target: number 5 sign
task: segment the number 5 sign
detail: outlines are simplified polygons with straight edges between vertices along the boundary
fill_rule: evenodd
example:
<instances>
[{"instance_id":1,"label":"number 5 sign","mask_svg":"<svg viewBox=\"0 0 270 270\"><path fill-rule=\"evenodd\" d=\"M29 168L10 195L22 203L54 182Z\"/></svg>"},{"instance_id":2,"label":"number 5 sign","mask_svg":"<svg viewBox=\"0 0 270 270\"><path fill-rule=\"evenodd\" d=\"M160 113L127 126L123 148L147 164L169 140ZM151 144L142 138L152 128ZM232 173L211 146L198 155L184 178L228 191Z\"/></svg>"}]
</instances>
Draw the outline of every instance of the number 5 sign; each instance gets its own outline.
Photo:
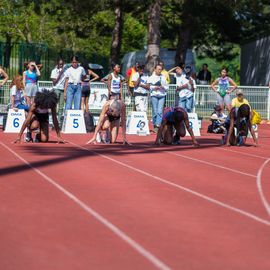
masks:
<instances>
[{"instance_id":1,"label":"number 5 sign","mask_svg":"<svg viewBox=\"0 0 270 270\"><path fill-rule=\"evenodd\" d=\"M86 129L85 124L83 111L81 110L67 110L65 113L65 115L62 130L63 133L74 133L81 134L86 133Z\"/></svg>"},{"instance_id":2,"label":"number 5 sign","mask_svg":"<svg viewBox=\"0 0 270 270\"><path fill-rule=\"evenodd\" d=\"M23 110L18 110L16 111L12 109L9 109L6 123L5 130L6 133L19 133L23 124L25 120L25 111Z\"/></svg>"}]
</instances>

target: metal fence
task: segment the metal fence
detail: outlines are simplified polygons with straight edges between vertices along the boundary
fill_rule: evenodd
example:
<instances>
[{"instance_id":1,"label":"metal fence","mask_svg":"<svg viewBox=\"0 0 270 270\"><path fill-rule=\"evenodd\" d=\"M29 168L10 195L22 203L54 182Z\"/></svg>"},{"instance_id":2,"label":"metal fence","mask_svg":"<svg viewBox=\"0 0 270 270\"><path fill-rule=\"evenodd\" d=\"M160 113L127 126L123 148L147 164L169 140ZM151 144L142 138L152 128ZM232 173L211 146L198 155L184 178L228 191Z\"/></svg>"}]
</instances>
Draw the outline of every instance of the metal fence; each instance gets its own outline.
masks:
<instances>
[{"instance_id":1,"label":"metal fence","mask_svg":"<svg viewBox=\"0 0 270 270\"><path fill-rule=\"evenodd\" d=\"M263 119L270 120L270 92L268 87L241 86L238 87L244 90L245 97L250 103L253 109L257 110L260 114ZM210 86L198 85L195 94L195 111L199 117L205 118L210 116L214 106L216 103L216 95L210 88ZM4 85L0 91L0 112L5 112L10 101L10 92L9 87L10 81ZM166 106L174 106L177 102L176 85L170 85L166 100ZM52 88L52 82L48 81L39 81L39 87ZM98 82L92 84L95 89L107 89L106 84ZM151 104L149 101L148 116L151 117ZM132 104L127 107L127 111L131 111L133 108ZM123 91L125 97L127 92L125 85ZM92 110L93 113L99 113L99 110ZM235 94L231 93L231 98L233 98ZM91 103L90 108L91 110Z\"/></svg>"}]
</instances>

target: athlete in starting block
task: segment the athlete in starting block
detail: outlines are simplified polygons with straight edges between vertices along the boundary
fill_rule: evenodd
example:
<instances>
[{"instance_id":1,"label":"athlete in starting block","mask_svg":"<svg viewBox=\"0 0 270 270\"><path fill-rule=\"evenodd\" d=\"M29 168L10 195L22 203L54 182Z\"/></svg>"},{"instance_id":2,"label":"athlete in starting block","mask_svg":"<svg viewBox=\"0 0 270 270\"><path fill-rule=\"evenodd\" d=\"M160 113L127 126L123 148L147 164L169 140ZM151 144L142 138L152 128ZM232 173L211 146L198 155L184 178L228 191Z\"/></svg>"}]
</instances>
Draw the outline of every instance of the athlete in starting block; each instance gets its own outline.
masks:
<instances>
[{"instance_id":1,"label":"athlete in starting block","mask_svg":"<svg viewBox=\"0 0 270 270\"><path fill-rule=\"evenodd\" d=\"M129 144L126 138L126 109L125 105L122 100L115 100L113 99L106 102L103 107L93 137L86 144L96 143L100 135L102 142L107 143L115 143L117 139L120 123L122 128L123 144Z\"/></svg>"},{"instance_id":2,"label":"athlete in starting block","mask_svg":"<svg viewBox=\"0 0 270 270\"><path fill-rule=\"evenodd\" d=\"M199 145L195 138L194 134L189 124L189 120L188 115L184 109L180 107L170 107L164 109L162 122L160 127L159 127L156 139L155 144L160 145L161 143L168 144L179 144L179 141L180 137L184 137L186 134L186 128L189 133L191 137L194 146L198 148Z\"/></svg>"},{"instance_id":3,"label":"athlete in starting block","mask_svg":"<svg viewBox=\"0 0 270 270\"><path fill-rule=\"evenodd\" d=\"M34 141L37 142L47 142L49 138L49 108L51 111L54 126L57 136L58 143L64 143L64 141L61 137L60 130L57 118L56 112L56 108L58 100L56 93L52 91L46 89L42 89L41 91L37 93L32 104L30 108L26 119L23 124L19 134L17 138L13 143L20 143L24 131L28 126L29 130L26 136L27 141L33 141L32 136L32 132L35 131L37 132Z\"/></svg>"}]
</instances>

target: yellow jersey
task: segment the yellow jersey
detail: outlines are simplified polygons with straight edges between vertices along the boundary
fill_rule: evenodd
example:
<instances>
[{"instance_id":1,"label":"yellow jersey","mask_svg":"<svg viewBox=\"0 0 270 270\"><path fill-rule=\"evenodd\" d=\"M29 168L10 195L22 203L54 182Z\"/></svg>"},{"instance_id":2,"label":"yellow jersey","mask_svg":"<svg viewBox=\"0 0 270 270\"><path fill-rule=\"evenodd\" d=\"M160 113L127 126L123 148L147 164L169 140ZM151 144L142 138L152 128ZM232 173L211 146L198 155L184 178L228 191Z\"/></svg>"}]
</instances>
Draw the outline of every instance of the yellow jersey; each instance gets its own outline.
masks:
<instances>
[{"instance_id":1,"label":"yellow jersey","mask_svg":"<svg viewBox=\"0 0 270 270\"><path fill-rule=\"evenodd\" d=\"M165 77L167 84L170 84L170 77L168 72L164 69L161 71L161 74Z\"/></svg>"},{"instance_id":2,"label":"yellow jersey","mask_svg":"<svg viewBox=\"0 0 270 270\"><path fill-rule=\"evenodd\" d=\"M232 107L239 108L241 105L246 104L249 106L250 106L249 102L245 99L244 99L241 101L239 101L237 97L233 99L232 100L232 104L231 102Z\"/></svg>"}]
</instances>

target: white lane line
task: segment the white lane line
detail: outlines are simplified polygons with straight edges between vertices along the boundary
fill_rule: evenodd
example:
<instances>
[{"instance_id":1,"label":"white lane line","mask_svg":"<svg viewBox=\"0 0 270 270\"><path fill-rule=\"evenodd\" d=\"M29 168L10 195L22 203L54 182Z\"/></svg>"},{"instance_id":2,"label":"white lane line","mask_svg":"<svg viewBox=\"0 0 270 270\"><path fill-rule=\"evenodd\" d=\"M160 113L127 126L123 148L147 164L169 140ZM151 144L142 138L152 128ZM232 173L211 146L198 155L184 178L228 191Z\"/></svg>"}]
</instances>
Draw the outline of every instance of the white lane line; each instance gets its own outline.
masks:
<instances>
[{"instance_id":1,"label":"white lane line","mask_svg":"<svg viewBox=\"0 0 270 270\"><path fill-rule=\"evenodd\" d=\"M167 154L178 156L187 159L197 162L205 164L211 166L215 167L229 171L240 174L254 178L256 178L256 175L255 175L240 171L240 170L233 169L220 165L210 162L195 158L180 154L178 154L174 152L168 151L166 149L165 153L169 153ZM143 146L147 147L151 147L148 145L143 145Z\"/></svg>"},{"instance_id":2,"label":"white lane line","mask_svg":"<svg viewBox=\"0 0 270 270\"><path fill-rule=\"evenodd\" d=\"M99 156L111 161L124 167L128 168L141 174L145 175L158 181L165 184L184 191L201 198L207 201L225 208L237 213L254 220L265 225L270 226L270 221L268 221L260 217L248 212L217 200L210 197L201 193L197 192L193 190L169 181L163 178L154 175L145 171L124 163L108 156L87 148L74 143L70 141L69 142L69 143L81 149L86 150L90 152L92 152Z\"/></svg>"},{"instance_id":3,"label":"white lane line","mask_svg":"<svg viewBox=\"0 0 270 270\"><path fill-rule=\"evenodd\" d=\"M55 187L63 193L70 199L73 201L89 214L92 216L110 230L140 254L155 266L159 269L166 270L172 269L155 256L149 251L139 244L120 229L94 210L79 199L74 195L59 184L38 169L34 167L26 160L7 146L1 142L0 143L4 147L19 159L26 164L38 174Z\"/></svg>"},{"instance_id":4,"label":"white lane line","mask_svg":"<svg viewBox=\"0 0 270 270\"><path fill-rule=\"evenodd\" d=\"M248 153L236 151L229 149L221 147L220 148L216 148L216 149L225 151L230 152L236 153L240 155L243 155L252 157L256 158L265 159L265 160L269 158L270 157L261 156Z\"/></svg>"},{"instance_id":5,"label":"white lane line","mask_svg":"<svg viewBox=\"0 0 270 270\"><path fill-rule=\"evenodd\" d=\"M251 177L256 178L256 175L251 174L247 173L237 170L233 169L223 166L210 162L202 160L195 158L190 157L185 155L183 155L168 151L165 151L169 154L181 157L187 159L197 162L201 163L215 167L229 171L239 174L240 174Z\"/></svg>"},{"instance_id":6,"label":"white lane line","mask_svg":"<svg viewBox=\"0 0 270 270\"><path fill-rule=\"evenodd\" d=\"M265 208L268 214L269 216L270 214L270 205L267 200L264 194L262 186L262 174L265 167L268 164L270 160L270 158L266 160L259 169L258 171L257 178L257 187L260 197Z\"/></svg>"}]
</instances>

